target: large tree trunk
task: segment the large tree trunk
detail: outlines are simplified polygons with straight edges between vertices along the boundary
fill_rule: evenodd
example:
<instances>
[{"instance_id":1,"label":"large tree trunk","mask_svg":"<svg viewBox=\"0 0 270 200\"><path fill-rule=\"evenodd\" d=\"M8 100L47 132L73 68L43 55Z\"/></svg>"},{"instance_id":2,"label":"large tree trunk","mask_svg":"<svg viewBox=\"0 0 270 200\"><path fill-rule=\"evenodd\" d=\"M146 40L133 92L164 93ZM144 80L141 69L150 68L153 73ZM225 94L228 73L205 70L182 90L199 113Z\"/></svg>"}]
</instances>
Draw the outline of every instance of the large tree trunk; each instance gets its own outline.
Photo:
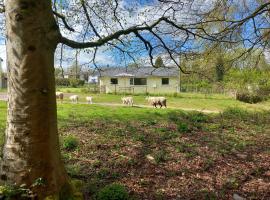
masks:
<instances>
[{"instance_id":1,"label":"large tree trunk","mask_svg":"<svg viewBox=\"0 0 270 200\"><path fill-rule=\"evenodd\" d=\"M43 180L44 185L33 188L38 194L40 199L47 195L56 194L60 191L62 187L68 184L68 178L61 160L60 155L59 141L57 131L54 68L54 54L57 43L59 32L52 13L50 0L7 0L5 4L6 12L7 44L8 88L9 99L8 104L7 128L6 133L0 172L0 179L5 182L19 185L24 184L30 187L37 179Z\"/></svg>"}]
</instances>

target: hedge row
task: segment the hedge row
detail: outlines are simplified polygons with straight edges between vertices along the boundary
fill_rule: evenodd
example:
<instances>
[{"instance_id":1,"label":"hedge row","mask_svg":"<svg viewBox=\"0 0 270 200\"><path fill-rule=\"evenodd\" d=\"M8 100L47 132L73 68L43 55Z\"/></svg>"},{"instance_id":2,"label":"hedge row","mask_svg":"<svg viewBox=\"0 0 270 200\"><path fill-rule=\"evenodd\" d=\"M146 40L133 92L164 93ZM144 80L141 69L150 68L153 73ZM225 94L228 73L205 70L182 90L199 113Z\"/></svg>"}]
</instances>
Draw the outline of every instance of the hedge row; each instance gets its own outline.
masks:
<instances>
[{"instance_id":1,"label":"hedge row","mask_svg":"<svg viewBox=\"0 0 270 200\"><path fill-rule=\"evenodd\" d=\"M76 87L83 86L85 82L84 80L73 79L63 78L56 78L56 86L63 86L72 87Z\"/></svg>"},{"instance_id":2,"label":"hedge row","mask_svg":"<svg viewBox=\"0 0 270 200\"><path fill-rule=\"evenodd\" d=\"M259 88L251 92L252 91L245 91L237 92L236 99L243 102L248 103L256 103L264 101L268 99L270 94L270 86L260 86Z\"/></svg>"}]
</instances>

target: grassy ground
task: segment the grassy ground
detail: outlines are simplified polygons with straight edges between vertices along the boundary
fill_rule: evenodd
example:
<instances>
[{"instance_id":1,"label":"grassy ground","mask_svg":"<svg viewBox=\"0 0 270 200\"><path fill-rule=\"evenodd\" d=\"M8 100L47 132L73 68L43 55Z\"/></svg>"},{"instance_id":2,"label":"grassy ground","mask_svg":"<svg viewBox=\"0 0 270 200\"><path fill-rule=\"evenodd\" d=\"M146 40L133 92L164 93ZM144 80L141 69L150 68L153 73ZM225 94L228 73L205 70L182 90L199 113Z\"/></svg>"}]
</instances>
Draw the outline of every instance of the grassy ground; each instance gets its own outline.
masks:
<instances>
[{"instance_id":1,"label":"grassy ground","mask_svg":"<svg viewBox=\"0 0 270 200\"><path fill-rule=\"evenodd\" d=\"M249 112L236 108L227 110L223 113L206 115L198 112L187 112L171 109L161 109L118 107L113 107L94 105L58 104L58 112L59 130L61 137L63 159L70 176L85 181L84 193L87 199L94 198L98 190L111 183L120 183L126 187L133 199L232 199L232 195L236 194L251 199L270 199L270 112ZM2 134L5 124L5 115L6 107L5 103L0 103L0 127Z\"/></svg>"},{"instance_id":2,"label":"grassy ground","mask_svg":"<svg viewBox=\"0 0 270 200\"><path fill-rule=\"evenodd\" d=\"M175 108L195 109L202 110L218 111L222 111L228 108L233 107L237 107L245 109L254 110L270 110L270 101L268 101L256 104L249 104L237 101L231 97L223 95L217 94L210 95L189 93L180 93L177 97L169 96L167 97L168 101L168 107ZM111 103L120 104L122 95L106 94L92 94L86 93L84 88L59 88L58 90L69 94L65 94L65 100L68 101L68 96L75 94L79 94L79 102L85 102L85 96L93 96L93 103ZM135 104L140 105L148 105L147 101L145 100L146 96L144 95L138 95L134 96L133 95Z\"/></svg>"},{"instance_id":3,"label":"grassy ground","mask_svg":"<svg viewBox=\"0 0 270 200\"><path fill-rule=\"evenodd\" d=\"M0 88L0 92L6 92L7 90L8 89L4 89Z\"/></svg>"},{"instance_id":4,"label":"grassy ground","mask_svg":"<svg viewBox=\"0 0 270 200\"><path fill-rule=\"evenodd\" d=\"M0 101L0 148L1 150L1 145L2 147L4 140L3 142L4 138L4 134L6 123L6 114L7 110L6 112L7 106L6 108L6 103Z\"/></svg>"}]
</instances>

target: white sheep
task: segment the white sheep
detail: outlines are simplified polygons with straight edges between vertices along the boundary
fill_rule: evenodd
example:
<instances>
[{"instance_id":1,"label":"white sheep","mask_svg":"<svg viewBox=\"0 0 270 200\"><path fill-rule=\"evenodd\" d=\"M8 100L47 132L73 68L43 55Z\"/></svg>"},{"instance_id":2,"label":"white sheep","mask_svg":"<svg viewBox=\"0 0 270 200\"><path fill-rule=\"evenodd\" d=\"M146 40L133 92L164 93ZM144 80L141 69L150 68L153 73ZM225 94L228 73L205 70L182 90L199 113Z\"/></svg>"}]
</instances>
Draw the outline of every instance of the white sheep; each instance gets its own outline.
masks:
<instances>
[{"instance_id":1,"label":"white sheep","mask_svg":"<svg viewBox=\"0 0 270 200\"><path fill-rule=\"evenodd\" d=\"M150 104L156 108L158 104L159 106L160 104L160 108L164 107L163 106L167 108L167 99L164 97L147 97L146 99Z\"/></svg>"},{"instance_id":2,"label":"white sheep","mask_svg":"<svg viewBox=\"0 0 270 200\"><path fill-rule=\"evenodd\" d=\"M134 106L132 105L134 104L133 97L122 97L121 99L123 104L130 106Z\"/></svg>"},{"instance_id":3,"label":"white sheep","mask_svg":"<svg viewBox=\"0 0 270 200\"><path fill-rule=\"evenodd\" d=\"M59 99L62 103L64 98L64 93L62 92L56 92L56 99Z\"/></svg>"},{"instance_id":4,"label":"white sheep","mask_svg":"<svg viewBox=\"0 0 270 200\"><path fill-rule=\"evenodd\" d=\"M92 101L93 97L89 96L88 97L87 95L86 100L88 104L92 104L93 102Z\"/></svg>"},{"instance_id":5,"label":"white sheep","mask_svg":"<svg viewBox=\"0 0 270 200\"><path fill-rule=\"evenodd\" d=\"M77 103L78 103L79 96L77 95L73 95L68 98L72 101L70 102Z\"/></svg>"}]
</instances>

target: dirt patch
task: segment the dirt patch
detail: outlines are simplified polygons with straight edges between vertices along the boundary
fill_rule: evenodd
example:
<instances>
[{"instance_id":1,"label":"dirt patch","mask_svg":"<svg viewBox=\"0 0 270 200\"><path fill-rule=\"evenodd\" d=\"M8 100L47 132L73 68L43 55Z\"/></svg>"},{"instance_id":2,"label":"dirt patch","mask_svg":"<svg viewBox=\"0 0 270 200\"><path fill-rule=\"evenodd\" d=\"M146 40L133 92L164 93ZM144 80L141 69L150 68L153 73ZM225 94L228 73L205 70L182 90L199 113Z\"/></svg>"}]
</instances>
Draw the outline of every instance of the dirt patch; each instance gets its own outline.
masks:
<instances>
[{"instance_id":1,"label":"dirt patch","mask_svg":"<svg viewBox=\"0 0 270 200\"><path fill-rule=\"evenodd\" d=\"M69 174L83 180L92 187L93 180L98 188L112 182L124 184L135 199L232 199L234 194L250 199L270 199L270 179L269 175L270 163L269 145L270 141L269 127L265 127L255 135L253 131L258 126L249 122L234 123L227 119L207 119L207 121L200 120L195 122L189 122L190 129L178 129L179 121L169 121L160 123L132 121L128 124L123 122L111 123L100 120L93 120L84 125L67 127L60 130L62 137L72 135L78 138L80 146L74 152L63 151L64 158L66 165L70 167ZM86 188L86 199L93 195L90 188Z\"/></svg>"}]
</instances>

